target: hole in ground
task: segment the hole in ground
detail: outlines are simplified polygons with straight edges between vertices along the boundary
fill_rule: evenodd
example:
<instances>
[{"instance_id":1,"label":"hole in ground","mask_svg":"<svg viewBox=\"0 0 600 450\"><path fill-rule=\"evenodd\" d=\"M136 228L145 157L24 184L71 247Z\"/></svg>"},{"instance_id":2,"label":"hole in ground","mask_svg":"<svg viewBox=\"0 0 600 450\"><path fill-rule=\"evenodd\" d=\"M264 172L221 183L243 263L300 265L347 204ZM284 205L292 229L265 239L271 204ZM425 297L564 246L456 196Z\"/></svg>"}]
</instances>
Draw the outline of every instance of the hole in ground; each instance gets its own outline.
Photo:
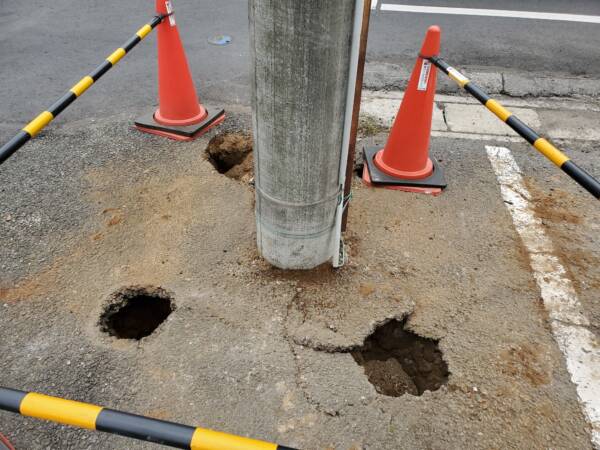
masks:
<instances>
[{"instance_id":1,"label":"hole in ground","mask_svg":"<svg viewBox=\"0 0 600 450\"><path fill-rule=\"evenodd\" d=\"M114 293L111 297L110 302L105 308L100 317L99 324L101 331L121 339L128 339L139 340L153 333L160 326L176 307L172 302L172 296L164 289L157 287L133 286L124 288Z\"/></svg>"},{"instance_id":2,"label":"hole in ground","mask_svg":"<svg viewBox=\"0 0 600 450\"><path fill-rule=\"evenodd\" d=\"M251 135L246 133L224 133L216 136L211 139L206 149L208 159L218 172L230 178L242 181L249 182L253 176L253 144Z\"/></svg>"},{"instance_id":3,"label":"hole in ground","mask_svg":"<svg viewBox=\"0 0 600 450\"><path fill-rule=\"evenodd\" d=\"M357 156L355 163L353 171L354 171L354 175L359 178L362 179L363 173L364 163L365 165L361 155L360 160Z\"/></svg>"},{"instance_id":4,"label":"hole in ground","mask_svg":"<svg viewBox=\"0 0 600 450\"><path fill-rule=\"evenodd\" d=\"M421 337L410 331L404 329L406 320L400 321L394 320L379 327L366 340L362 347L352 352L355 361L363 367L369 380L380 394L396 397L406 394L420 396L427 390L434 391L447 383L449 372L438 345L439 341Z\"/></svg>"}]
</instances>

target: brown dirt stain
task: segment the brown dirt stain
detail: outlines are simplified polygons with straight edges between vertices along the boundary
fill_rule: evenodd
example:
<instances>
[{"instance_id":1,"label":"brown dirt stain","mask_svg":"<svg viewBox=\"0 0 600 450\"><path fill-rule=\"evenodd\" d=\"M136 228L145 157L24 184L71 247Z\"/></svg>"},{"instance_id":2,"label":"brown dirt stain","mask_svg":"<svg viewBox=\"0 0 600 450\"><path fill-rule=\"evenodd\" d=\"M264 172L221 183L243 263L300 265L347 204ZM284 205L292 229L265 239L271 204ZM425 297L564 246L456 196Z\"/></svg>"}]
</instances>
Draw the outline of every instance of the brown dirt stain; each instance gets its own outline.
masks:
<instances>
[{"instance_id":1,"label":"brown dirt stain","mask_svg":"<svg viewBox=\"0 0 600 450\"><path fill-rule=\"evenodd\" d=\"M120 216L114 216L107 222L107 226L110 227L120 224L123 220L124 219Z\"/></svg>"},{"instance_id":2,"label":"brown dirt stain","mask_svg":"<svg viewBox=\"0 0 600 450\"><path fill-rule=\"evenodd\" d=\"M562 247L556 250L557 255L564 261L568 262L567 269L570 277L574 284L576 290L580 295L582 291L590 290L594 291L600 289L600 276L597 275L598 271L593 269L600 267L600 257L574 246L565 251ZM577 272L579 275L575 275L571 272ZM585 286L582 282L585 277Z\"/></svg>"},{"instance_id":3,"label":"brown dirt stain","mask_svg":"<svg viewBox=\"0 0 600 450\"><path fill-rule=\"evenodd\" d=\"M172 414L170 414L167 410L160 408L158 409L153 409L146 411L145 415L152 418L162 420L167 420L172 419Z\"/></svg>"},{"instance_id":4,"label":"brown dirt stain","mask_svg":"<svg viewBox=\"0 0 600 450\"><path fill-rule=\"evenodd\" d=\"M59 257L39 272L24 278L18 282L15 286L2 288L0 290L0 299L9 304L34 298L45 294L58 284L58 280L68 260L72 258L77 258L81 256L81 248L77 248L73 254Z\"/></svg>"},{"instance_id":5,"label":"brown dirt stain","mask_svg":"<svg viewBox=\"0 0 600 450\"><path fill-rule=\"evenodd\" d=\"M370 283L365 283L360 285L359 286L359 292L362 297L367 297L374 293L376 289L374 285Z\"/></svg>"},{"instance_id":6,"label":"brown dirt stain","mask_svg":"<svg viewBox=\"0 0 600 450\"><path fill-rule=\"evenodd\" d=\"M503 374L516 378L526 379L532 386L537 386L549 384L551 380L551 366L544 359L543 348L536 344L525 343L518 346L514 346L509 349L502 352L500 356L504 363L501 370Z\"/></svg>"},{"instance_id":7,"label":"brown dirt stain","mask_svg":"<svg viewBox=\"0 0 600 450\"><path fill-rule=\"evenodd\" d=\"M330 263L325 263L315 268L308 270L285 270L274 267L260 259L260 260L263 265L261 272L262 275L272 279L275 279L291 281L296 281L304 287L319 285L324 285L330 283L335 279L339 277L340 272L333 268Z\"/></svg>"},{"instance_id":8,"label":"brown dirt stain","mask_svg":"<svg viewBox=\"0 0 600 450\"><path fill-rule=\"evenodd\" d=\"M77 280L93 280L106 266L114 268L110 275L123 284L130 282L158 284L180 272L181 259L179 250L189 221L189 206L197 196L196 178L188 175L168 180L157 178L146 179L142 184L121 185L118 189L110 168L90 171L87 177L91 188L87 194L91 202L98 204L113 203L118 200L124 204L132 203L130 219L126 221L121 208L108 207L102 210L100 216L108 230L119 225L119 233L96 232L91 235L82 236L80 245L75 245L72 253L60 256L36 273L24 277L13 286L2 286L1 297L4 302L12 303L48 295L64 288L65 280L71 280L67 294L81 288ZM112 255L114 248L121 248L126 244L137 249L125 261L117 254L101 261L92 256L99 254ZM86 306L76 294L68 308L75 310L85 310ZM80 275L73 281L74 271ZM104 216L110 217L106 223ZM95 242L93 248L89 241ZM106 253L103 248L110 249Z\"/></svg>"},{"instance_id":9,"label":"brown dirt stain","mask_svg":"<svg viewBox=\"0 0 600 450\"><path fill-rule=\"evenodd\" d=\"M359 256L361 248L360 243L361 245L361 238L350 230L347 230L345 238L345 242L347 246L348 253L350 257L355 257Z\"/></svg>"},{"instance_id":10,"label":"brown dirt stain","mask_svg":"<svg viewBox=\"0 0 600 450\"><path fill-rule=\"evenodd\" d=\"M556 189L547 194L537 187L534 180L526 178L526 184L534 199L533 203L536 215L541 218L545 225L546 230L554 245L554 253L561 261L567 272L568 278L572 280L576 291L579 294L600 289L600 273L597 269L600 265L600 257L590 250L585 239L581 239L579 234L573 232L573 225L580 225L586 220L569 210L581 199L568 192Z\"/></svg>"},{"instance_id":11,"label":"brown dirt stain","mask_svg":"<svg viewBox=\"0 0 600 450\"><path fill-rule=\"evenodd\" d=\"M538 217L544 220L556 223L562 223L579 224L584 220L570 208L574 200L572 195L565 191L557 189L545 192L538 188L534 181L526 177L524 181L529 191L536 200L532 203L535 212Z\"/></svg>"}]
</instances>

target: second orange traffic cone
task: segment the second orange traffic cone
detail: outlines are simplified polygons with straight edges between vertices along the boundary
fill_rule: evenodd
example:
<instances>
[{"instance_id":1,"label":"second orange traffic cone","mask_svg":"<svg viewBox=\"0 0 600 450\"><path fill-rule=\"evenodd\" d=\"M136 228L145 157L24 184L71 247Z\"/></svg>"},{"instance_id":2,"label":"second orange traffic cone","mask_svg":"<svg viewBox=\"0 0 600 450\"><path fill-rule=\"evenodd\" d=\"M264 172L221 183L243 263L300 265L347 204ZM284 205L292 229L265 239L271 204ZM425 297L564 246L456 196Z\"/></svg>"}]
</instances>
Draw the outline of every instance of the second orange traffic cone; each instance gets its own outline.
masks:
<instances>
[{"instance_id":1,"label":"second orange traffic cone","mask_svg":"<svg viewBox=\"0 0 600 450\"><path fill-rule=\"evenodd\" d=\"M364 149L365 163L363 178L368 184L380 185L393 189L434 194L439 194L446 184L441 167L429 158L429 145L434 99L436 88L436 69L427 58L439 55L441 35L439 26L431 26L428 30L397 115L384 148L376 147Z\"/></svg>"},{"instance_id":2,"label":"second orange traffic cone","mask_svg":"<svg viewBox=\"0 0 600 450\"><path fill-rule=\"evenodd\" d=\"M173 8L171 0L156 0L156 10L158 14L168 15L157 28L158 56L159 105L157 110L140 118L135 121L136 127L142 131L179 140L192 140L223 121L226 115L222 108L209 108L203 105L199 101L175 20L173 13Z\"/></svg>"}]
</instances>

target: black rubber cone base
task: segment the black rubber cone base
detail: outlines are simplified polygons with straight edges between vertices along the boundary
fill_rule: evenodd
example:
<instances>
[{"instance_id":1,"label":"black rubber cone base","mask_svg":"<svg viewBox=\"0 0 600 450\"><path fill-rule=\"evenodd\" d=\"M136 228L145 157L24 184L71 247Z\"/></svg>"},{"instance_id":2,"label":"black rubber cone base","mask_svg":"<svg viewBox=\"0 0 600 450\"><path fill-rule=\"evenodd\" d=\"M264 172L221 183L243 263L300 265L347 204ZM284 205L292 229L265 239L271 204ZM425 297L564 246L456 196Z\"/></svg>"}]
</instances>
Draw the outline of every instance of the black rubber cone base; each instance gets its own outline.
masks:
<instances>
[{"instance_id":1,"label":"black rubber cone base","mask_svg":"<svg viewBox=\"0 0 600 450\"><path fill-rule=\"evenodd\" d=\"M222 122L225 117L225 113L224 109L204 104L204 106L208 114L204 120L196 124L185 126L174 126L159 124L154 118L154 112L147 113L134 121L137 128L143 131L175 139L188 140L194 139L202 134L212 127Z\"/></svg>"},{"instance_id":2,"label":"black rubber cone base","mask_svg":"<svg viewBox=\"0 0 600 450\"><path fill-rule=\"evenodd\" d=\"M367 147L363 149L363 154L369 173L371 183L375 185L384 185L407 186L416 187L439 188L444 189L447 185L442 167L432 158L433 168L433 172L429 177L421 179L402 179L393 177L379 170L374 162L374 156L383 148L379 147Z\"/></svg>"}]
</instances>

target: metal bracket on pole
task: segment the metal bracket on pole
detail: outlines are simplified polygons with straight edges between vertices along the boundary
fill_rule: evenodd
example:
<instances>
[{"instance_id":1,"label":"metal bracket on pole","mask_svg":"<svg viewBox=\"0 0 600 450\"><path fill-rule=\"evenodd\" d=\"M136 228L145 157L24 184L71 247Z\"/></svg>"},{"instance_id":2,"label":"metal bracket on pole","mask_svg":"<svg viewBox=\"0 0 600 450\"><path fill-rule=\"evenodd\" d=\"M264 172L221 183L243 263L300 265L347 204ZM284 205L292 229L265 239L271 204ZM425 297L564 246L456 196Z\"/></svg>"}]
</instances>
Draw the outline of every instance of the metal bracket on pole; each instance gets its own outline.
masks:
<instances>
[{"instance_id":1,"label":"metal bracket on pole","mask_svg":"<svg viewBox=\"0 0 600 450\"><path fill-rule=\"evenodd\" d=\"M338 268L344 265L346 261L346 254L342 237L342 220L345 207L343 196L349 147L351 135L352 122L359 55L364 5L365 0L355 0L354 21L352 35L352 44L350 56L350 65L346 100L345 121L339 172L339 183L341 187L342 197L337 206L335 224L332 257L332 264L334 268Z\"/></svg>"}]
</instances>

